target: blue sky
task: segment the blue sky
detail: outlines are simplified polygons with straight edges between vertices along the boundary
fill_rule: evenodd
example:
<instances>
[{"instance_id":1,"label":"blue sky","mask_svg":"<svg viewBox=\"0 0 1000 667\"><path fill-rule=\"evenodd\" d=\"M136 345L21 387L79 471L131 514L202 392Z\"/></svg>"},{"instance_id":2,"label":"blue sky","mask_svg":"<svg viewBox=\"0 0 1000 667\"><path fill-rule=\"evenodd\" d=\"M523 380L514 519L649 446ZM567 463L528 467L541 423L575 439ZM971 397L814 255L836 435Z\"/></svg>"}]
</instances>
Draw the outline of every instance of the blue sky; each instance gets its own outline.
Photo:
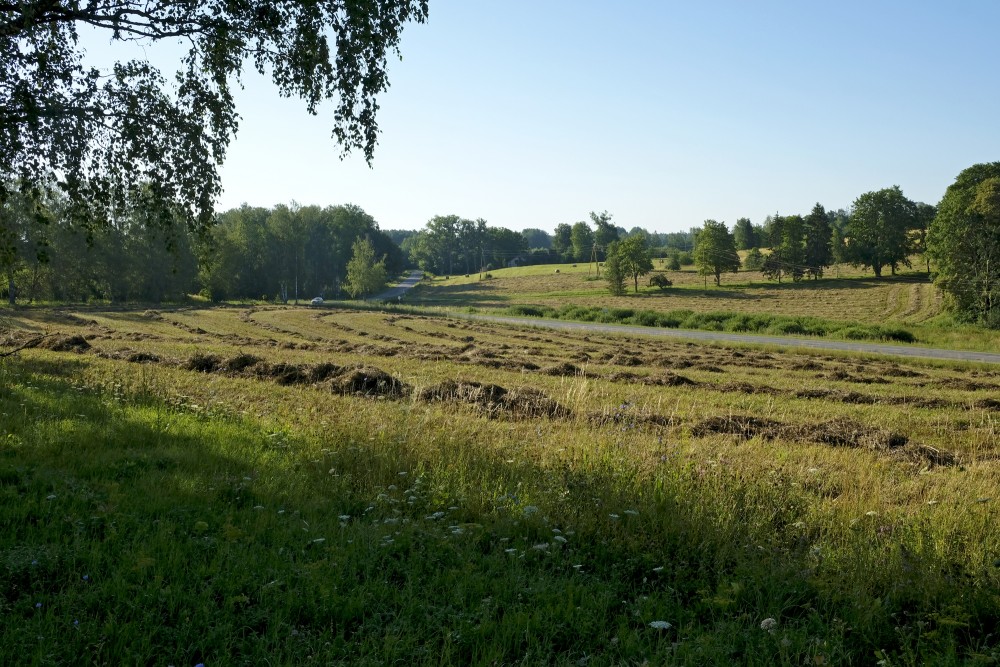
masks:
<instances>
[{"instance_id":1,"label":"blue sky","mask_svg":"<svg viewBox=\"0 0 1000 667\"><path fill-rule=\"evenodd\" d=\"M743 215L758 223L770 213L806 213L817 200L828 208L847 207L861 193L898 184L909 198L935 204L960 170L978 162L1000 160L1000 91L996 42L1000 2L651 2L430 0L430 22L404 29L400 61L390 63L391 89L380 98L381 136L372 169L357 155L340 162L328 118L308 116L301 101L280 99L269 81L251 74L237 102L244 120L222 171L225 191L218 206L356 203L372 214L384 229L419 228L434 215L452 213L515 229L534 227L551 230L559 223L586 219L589 211L609 211L617 225L665 232L687 229L710 217L731 224Z\"/></svg>"}]
</instances>

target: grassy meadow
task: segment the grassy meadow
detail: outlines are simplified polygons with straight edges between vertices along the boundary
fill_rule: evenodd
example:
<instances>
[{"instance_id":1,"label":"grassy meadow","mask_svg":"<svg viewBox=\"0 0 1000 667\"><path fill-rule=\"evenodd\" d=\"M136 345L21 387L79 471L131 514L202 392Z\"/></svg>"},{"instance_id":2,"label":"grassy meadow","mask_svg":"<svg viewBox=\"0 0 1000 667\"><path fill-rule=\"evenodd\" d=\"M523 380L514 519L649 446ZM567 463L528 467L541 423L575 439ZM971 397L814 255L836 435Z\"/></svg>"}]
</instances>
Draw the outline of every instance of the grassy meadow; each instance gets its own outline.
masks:
<instances>
[{"instance_id":1,"label":"grassy meadow","mask_svg":"<svg viewBox=\"0 0 1000 667\"><path fill-rule=\"evenodd\" d=\"M209 307L168 309L24 309L0 311L0 353L28 346L0 361L0 664L512 664L991 665L1000 661L1000 528L996 519L1000 478L1000 368L780 351L490 325L429 315L285 307Z\"/></svg>"},{"instance_id":2,"label":"grassy meadow","mask_svg":"<svg viewBox=\"0 0 1000 667\"><path fill-rule=\"evenodd\" d=\"M694 268L664 272L674 284L665 290L648 286L648 277L640 278L638 294L629 281L627 295L616 297L609 294L604 279L598 279L596 265L580 263L575 265L544 265L494 270L490 272L491 279L480 279L479 273L428 279L408 299L411 304L517 312L520 307L566 309L568 303L577 308L597 310L627 310L682 314L722 314L729 317L746 317L764 313L777 318L808 320L807 329L826 328L832 338L845 338L834 331L876 325L909 332L919 345L975 350L994 350L1000 348L1000 333L955 322L945 311L942 295L929 280L926 273L909 271L876 279L871 272L846 265L831 266L823 279L775 282L754 271L723 274L720 286L715 286L711 277L699 276ZM705 324L695 322L682 328L706 328ZM663 271L660 260L654 260L654 270ZM768 333L783 334L779 326Z\"/></svg>"}]
</instances>

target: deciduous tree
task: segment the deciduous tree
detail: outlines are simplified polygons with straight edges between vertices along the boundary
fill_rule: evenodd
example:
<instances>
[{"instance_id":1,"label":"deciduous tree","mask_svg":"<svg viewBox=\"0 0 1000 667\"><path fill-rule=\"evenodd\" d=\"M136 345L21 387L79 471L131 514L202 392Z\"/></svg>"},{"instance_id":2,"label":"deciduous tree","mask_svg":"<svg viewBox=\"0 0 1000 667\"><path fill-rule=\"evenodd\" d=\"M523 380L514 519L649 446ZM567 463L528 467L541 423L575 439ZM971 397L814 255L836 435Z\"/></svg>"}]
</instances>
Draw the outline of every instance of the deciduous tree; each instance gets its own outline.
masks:
<instances>
[{"instance_id":1,"label":"deciduous tree","mask_svg":"<svg viewBox=\"0 0 1000 667\"><path fill-rule=\"evenodd\" d=\"M620 296L626 294L626 280L628 275L617 251L618 242L612 242L608 248L608 255L604 263L604 278L608 285L609 292L613 295Z\"/></svg>"},{"instance_id":2,"label":"deciduous tree","mask_svg":"<svg viewBox=\"0 0 1000 667\"><path fill-rule=\"evenodd\" d=\"M611 243L619 240L619 233L617 229L611 222L612 216L606 210L600 213L591 212L590 217L595 226L594 237L594 244L596 244L598 252L598 259L603 259Z\"/></svg>"},{"instance_id":3,"label":"deciduous tree","mask_svg":"<svg viewBox=\"0 0 1000 667\"><path fill-rule=\"evenodd\" d=\"M568 261L572 259L573 252L572 235L572 226L566 223L562 223L556 226L552 240L552 248L559 256L562 261Z\"/></svg>"},{"instance_id":4,"label":"deciduous tree","mask_svg":"<svg viewBox=\"0 0 1000 667\"><path fill-rule=\"evenodd\" d=\"M864 193L855 200L847 230L848 253L852 263L858 266L871 267L876 277L881 277L883 267L890 266L894 275L898 264L910 265L908 257L912 250L912 243L908 232L914 225L916 210L915 203L905 197L898 185L882 190Z\"/></svg>"},{"instance_id":5,"label":"deciduous tree","mask_svg":"<svg viewBox=\"0 0 1000 667\"><path fill-rule=\"evenodd\" d=\"M693 256L700 275L713 275L716 285L720 285L722 272L737 272L741 265L732 235L724 223L713 220L706 220L702 228L697 235Z\"/></svg>"},{"instance_id":6,"label":"deciduous tree","mask_svg":"<svg viewBox=\"0 0 1000 667\"><path fill-rule=\"evenodd\" d=\"M280 95L302 97L307 111L315 115L326 101L332 102L333 136L344 152L359 148L370 162L378 135L376 96L387 88L387 56L397 51L402 28L410 21L422 22L427 16L427 0L270 2L151 0L39 0L5 3L0 14L0 200L17 188L58 188L66 195L69 219L90 228L105 226L125 212L137 189L148 183L150 205L182 217L190 226L204 228L211 224L213 203L220 190L219 167L237 127L238 115L231 90L247 66L272 77ZM188 45L175 77L170 81L146 59L124 61L103 72L87 65L78 36L82 30L97 30L105 40L145 45L165 40Z\"/></svg>"},{"instance_id":7,"label":"deciduous tree","mask_svg":"<svg viewBox=\"0 0 1000 667\"><path fill-rule=\"evenodd\" d=\"M638 278L648 273L654 268L644 236L634 235L614 244L614 253L623 273L627 276L631 276L634 282L634 291L638 293ZM609 260L612 252L609 250Z\"/></svg>"},{"instance_id":8,"label":"deciduous tree","mask_svg":"<svg viewBox=\"0 0 1000 667\"><path fill-rule=\"evenodd\" d=\"M935 283L947 294L952 305L961 318L984 323L995 328L1000 328L1000 162L975 165L961 172L942 198L928 233L928 248L935 265Z\"/></svg>"},{"instance_id":9,"label":"deciduous tree","mask_svg":"<svg viewBox=\"0 0 1000 667\"><path fill-rule=\"evenodd\" d=\"M573 225L571 231L571 239L574 259L579 262L585 262L589 260L593 251L594 243L594 233L586 222L580 221Z\"/></svg>"},{"instance_id":10,"label":"deciduous tree","mask_svg":"<svg viewBox=\"0 0 1000 667\"><path fill-rule=\"evenodd\" d=\"M354 242L352 249L352 256L347 266L346 287L349 294L354 298L361 296L369 296L380 291L385 287L387 276L384 257L380 259L376 259L374 246L368 238L360 238Z\"/></svg>"}]
</instances>

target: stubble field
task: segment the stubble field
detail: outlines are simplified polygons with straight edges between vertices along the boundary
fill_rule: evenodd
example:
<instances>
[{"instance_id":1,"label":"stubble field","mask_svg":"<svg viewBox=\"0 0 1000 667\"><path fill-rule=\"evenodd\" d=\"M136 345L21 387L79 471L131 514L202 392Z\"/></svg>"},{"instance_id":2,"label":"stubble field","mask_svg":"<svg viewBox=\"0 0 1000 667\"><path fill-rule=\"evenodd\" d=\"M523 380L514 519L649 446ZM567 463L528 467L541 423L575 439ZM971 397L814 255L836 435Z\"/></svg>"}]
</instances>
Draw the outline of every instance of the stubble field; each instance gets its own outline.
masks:
<instances>
[{"instance_id":1,"label":"stubble field","mask_svg":"<svg viewBox=\"0 0 1000 667\"><path fill-rule=\"evenodd\" d=\"M284 307L165 310L20 310L3 312L1 351L30 346L0 361L0 483L1 661L55 664L85 656L92 662L218 663L603 664L996 664L1000 599L1000 531L995 520L1000 446L1000 369L514 328L427 315Z\"/></svg>"}]
</instances>

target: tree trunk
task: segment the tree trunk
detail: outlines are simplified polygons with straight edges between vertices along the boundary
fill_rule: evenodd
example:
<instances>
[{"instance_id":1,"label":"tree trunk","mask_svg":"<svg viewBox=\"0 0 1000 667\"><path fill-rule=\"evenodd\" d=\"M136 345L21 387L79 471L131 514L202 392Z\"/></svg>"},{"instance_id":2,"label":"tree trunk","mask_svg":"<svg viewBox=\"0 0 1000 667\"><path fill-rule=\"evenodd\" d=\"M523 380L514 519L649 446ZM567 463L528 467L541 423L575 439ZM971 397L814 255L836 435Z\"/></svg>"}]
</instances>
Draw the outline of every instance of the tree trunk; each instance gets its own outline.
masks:
<instances>
[{"instance_id":1,"label":"tree trunk","mask_svg":"<svg viewBox=\"0 0 1000 667\"><path fill-rule=\"evenodd\" d=\"M16 305L16 286L14 280L13 272L8 272L8 299L9 305L13 306Z\"/></svg>"},{"instance_id":2,"label":"tree trunk","mask_svg":"<svg viewBox=\"0 0 1000 667\"><path fill-rule=\"evenodd\" d=\"M635 293L638 293L638 274L636 273L637 274L633 274L634 282L634 289Z\"/></svg>"},{"instance_id":3,"label":"tree trunk","mask_svg":"<svg viewBox=\"0 0 1000 667\"><path fill-rule=\"evenodd\" d=\"M876 278L881 278L882 266L883 265L874 265L873 263L872 267L874 274Z\"/></svg>"}]
</instances>

